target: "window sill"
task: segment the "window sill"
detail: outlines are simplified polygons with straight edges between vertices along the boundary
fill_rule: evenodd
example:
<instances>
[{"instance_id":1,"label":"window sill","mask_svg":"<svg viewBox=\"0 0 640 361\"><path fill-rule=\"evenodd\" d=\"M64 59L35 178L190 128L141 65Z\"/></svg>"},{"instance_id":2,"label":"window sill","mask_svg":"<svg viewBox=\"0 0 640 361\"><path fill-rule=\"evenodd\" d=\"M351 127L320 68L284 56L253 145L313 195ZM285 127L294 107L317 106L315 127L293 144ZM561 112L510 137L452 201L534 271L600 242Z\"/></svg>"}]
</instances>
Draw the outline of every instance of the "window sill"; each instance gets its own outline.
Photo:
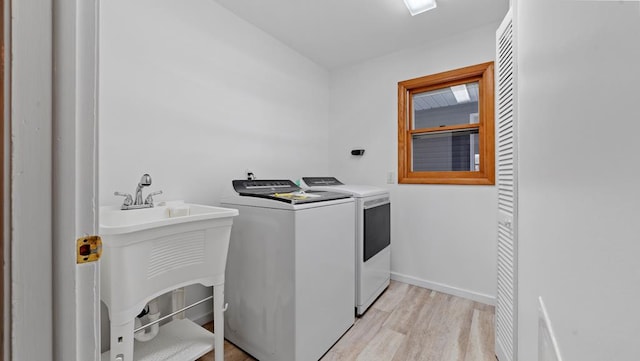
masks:
<instances>
[{"instance_id":1,"label":"window sill","mask_svg":"<svg viewBox=\"0 0 640 361\"><path fill-rule=\"evenodd\" d=\"M398 184L440 184L463 185L495 185L495 177L488 177L482 173L474 172L469 172L468 176L461 176L460 172L453 172L457 175L454 177L449 177L444 174L440 174L431 176L418 175L405 177L400 177L398 180ZM444 173L450 173L448 172L441 172Z\"/></svg>"}]
</instances>

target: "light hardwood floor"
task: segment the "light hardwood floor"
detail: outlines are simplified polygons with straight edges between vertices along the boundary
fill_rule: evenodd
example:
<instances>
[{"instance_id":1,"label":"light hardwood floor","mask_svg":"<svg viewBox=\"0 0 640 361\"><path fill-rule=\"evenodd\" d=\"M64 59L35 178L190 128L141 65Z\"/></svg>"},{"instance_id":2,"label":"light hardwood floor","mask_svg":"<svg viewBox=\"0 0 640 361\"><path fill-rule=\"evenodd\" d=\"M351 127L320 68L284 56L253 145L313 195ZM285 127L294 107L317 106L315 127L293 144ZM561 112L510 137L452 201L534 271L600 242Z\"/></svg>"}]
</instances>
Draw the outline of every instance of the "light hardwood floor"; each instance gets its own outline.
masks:
<instances>
[{"instance_id":1,"label":"light hardwood floor","mask_svg":"<svg viewBox=\"0 0 640 361\"><path fill-rule=\"evenodd\" d=\"M392 281L389 287L383 294L369 309L362 318L358 318L352 327L324 356L320 361L495 361L494 350L494 307L461 298L398 282ZM225 361L253 361L256 360L225 340ZM199 361L214 361L213 352L201 357ZM212 322L204 326L211 330Z\"/></svg>"}]
</instances>

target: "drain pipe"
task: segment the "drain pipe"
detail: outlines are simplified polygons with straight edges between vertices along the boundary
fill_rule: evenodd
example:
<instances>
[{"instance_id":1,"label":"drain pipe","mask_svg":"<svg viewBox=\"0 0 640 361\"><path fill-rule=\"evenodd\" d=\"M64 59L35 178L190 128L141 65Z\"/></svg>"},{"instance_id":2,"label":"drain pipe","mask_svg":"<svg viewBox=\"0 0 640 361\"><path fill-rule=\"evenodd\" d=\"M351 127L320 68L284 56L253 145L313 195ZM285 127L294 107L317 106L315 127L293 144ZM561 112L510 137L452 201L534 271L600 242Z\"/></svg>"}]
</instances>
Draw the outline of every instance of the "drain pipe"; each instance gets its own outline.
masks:
<instances>
[{"instance_id":1,"label":"drain pipe","mask_svg":"<svg viewBox=\"0 0 640 361\"><path fill-rule=\"evenodd\" d=\"M172 312L185 308L186 299L185 296L185 288L177 288L172 291ZM185 317L185 312L181 312L173 316L173 320L184 319Z\"/></svg>"},{"instance_id":2,"label":"drain pipe","mask_svg":"<svg viewBox=\"0 0 640 361\"><path fill-rule=\"evenodd\" d=\"M160 324L156 323L144 329L134 333L135 339L139 341L144 342L148 341L152 339L158 334L159 330L159 325ZM160 316L159 308L157 303L157 299L152 299L148 304L149 310L146 315L150 323L158 320ZM135 318L135 327L136 329L142 326L141 318L145 316L143 315Z\"/></svg>"}]
</instances>

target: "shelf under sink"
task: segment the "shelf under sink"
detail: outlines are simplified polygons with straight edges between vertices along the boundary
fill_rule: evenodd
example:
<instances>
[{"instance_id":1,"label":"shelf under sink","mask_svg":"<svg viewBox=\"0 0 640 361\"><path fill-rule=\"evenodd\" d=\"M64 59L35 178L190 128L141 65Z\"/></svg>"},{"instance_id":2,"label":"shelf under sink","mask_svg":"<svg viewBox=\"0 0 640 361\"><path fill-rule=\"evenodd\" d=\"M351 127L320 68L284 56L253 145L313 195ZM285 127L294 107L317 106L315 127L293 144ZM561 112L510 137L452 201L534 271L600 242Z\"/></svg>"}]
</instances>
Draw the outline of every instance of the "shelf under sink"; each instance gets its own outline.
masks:
<instances>
[{"instance_id":1,"label":"shelf under sink","mask_svg":"<svg viewBox=\"0 0 640 361\"><path fill-rule=\"evenodd\" d=\"M215 335L187 319L174 320L160 327L157 336L151 340L146 342L135 341L134 348L134 361L194 361L214 349L214 345ZM110 357L110 350L101 354L101 361L109 361Z\"/></svg>"}]
</instances>

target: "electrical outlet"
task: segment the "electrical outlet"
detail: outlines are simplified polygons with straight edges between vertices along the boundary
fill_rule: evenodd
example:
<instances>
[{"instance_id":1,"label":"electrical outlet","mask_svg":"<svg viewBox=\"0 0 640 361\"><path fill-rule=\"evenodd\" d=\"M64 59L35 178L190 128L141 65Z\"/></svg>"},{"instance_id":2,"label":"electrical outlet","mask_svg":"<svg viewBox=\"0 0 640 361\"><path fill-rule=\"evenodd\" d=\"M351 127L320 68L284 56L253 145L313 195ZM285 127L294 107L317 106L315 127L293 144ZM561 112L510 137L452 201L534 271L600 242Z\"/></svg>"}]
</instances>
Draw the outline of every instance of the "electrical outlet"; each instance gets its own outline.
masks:
<instances>
[{"instance_id":1,"label":"electrical outlet","mask_svg":"<svg viewBox=\"0 0 640 361\"><path fill-rule=\"evenodd\" d=\"M395 173L393 171L389 171L388 173L387 171L387 184L395 184Z\"/></svg>"}]
</instances>

